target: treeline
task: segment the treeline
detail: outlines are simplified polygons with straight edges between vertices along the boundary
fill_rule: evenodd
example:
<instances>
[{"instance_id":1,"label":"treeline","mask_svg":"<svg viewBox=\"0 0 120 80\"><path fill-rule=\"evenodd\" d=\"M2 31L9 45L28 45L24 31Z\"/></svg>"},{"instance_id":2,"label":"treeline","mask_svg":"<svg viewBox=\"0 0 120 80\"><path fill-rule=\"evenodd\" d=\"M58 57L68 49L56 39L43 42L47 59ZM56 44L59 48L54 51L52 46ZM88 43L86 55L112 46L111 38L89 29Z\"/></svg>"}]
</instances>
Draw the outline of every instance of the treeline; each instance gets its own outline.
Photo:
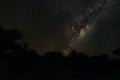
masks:
<instances>
[{"instance_id":1,"label":"treeline","mask_svg":"<svg viewBox=\"0 0 120 80\"><path fill-rule=\"evenodd\" d=\"M90 57L87 56L83 53L75 51L74 50L70 52L70 55L66 57L61 54L63 53L59 52L49 52L42 56L37 55L36 51L28 49L28 44L20 44L15 42L23 37L22 36L20 32L16 30L12 29L10 30L6 30L1 27L0 28L0 80L86 80L90 79L95 80L107 79L112 80L119 80L120 78L120 57L119 59L120 53L120 48L119 48L112 52L114 54L112 55L117 55L118 57L114 59L108 59L110 58L106 55L105 55Z\"/></svg>"}]
</instances>

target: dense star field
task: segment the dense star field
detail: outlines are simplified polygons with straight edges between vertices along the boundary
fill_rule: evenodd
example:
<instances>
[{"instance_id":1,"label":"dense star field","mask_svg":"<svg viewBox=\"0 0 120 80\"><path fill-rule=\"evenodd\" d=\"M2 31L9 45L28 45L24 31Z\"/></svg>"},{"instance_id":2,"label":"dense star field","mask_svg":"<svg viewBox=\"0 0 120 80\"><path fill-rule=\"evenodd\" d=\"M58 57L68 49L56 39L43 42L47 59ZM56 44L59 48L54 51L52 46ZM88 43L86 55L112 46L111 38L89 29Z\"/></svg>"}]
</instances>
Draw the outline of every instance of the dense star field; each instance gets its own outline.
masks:
<instances>
[{"instance_id":1,"label":"dense star field","mask_svg":"<svg viewBox=\"0 0 120 80\"><path fill-rule=\"evenodd\" d=\"M0 0L0 25L7 29L12 28L18 29L22 32L24 37L20 42L28 42L30 45L30 47L36 49L39 53L43 53L49 51L62 51L66 55L72 50L77 50L85 53L88 55L98 55L104 53L109 53L113 50L119 47L120 47L120 36L119 38L120 30L120 22L119 24L120 18L120 1L118 0Z\"/></svg>"},{"instance_id":2,"label":"dense star field","mask_svg":"<svg viewBox=\"0 0 120 80\"><path fill-rule=\"evenodd\" d=\"M0 0L0 80L120 80L120 0Z\"/></svg>"}]
</instances>

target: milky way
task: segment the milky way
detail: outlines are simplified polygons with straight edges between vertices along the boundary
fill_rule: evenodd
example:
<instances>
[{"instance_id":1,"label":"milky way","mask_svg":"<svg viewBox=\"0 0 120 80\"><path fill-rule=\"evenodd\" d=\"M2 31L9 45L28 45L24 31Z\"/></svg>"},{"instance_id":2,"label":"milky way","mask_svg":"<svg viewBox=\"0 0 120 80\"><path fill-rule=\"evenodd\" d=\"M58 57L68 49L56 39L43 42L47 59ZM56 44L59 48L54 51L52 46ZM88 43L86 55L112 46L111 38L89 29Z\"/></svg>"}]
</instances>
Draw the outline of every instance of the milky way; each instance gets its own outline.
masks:
<instances>
[{"instance_id":1,"label":"milky way","mask_svg":"<svg viewBox=\"0 0 120 80\"><path fill-rule=\"evenodd\" d=\"M97 16L101 13L101 10L105 7L106 3L106 0L96 0L98 1L94 1L89 4L87 3L87 5L84 9L84 7L77 9L77 11L75 10L71 10L71 17L72 17L70 22L66 25L64 26L67 26L66 31L65 31L67 36L69 40L68 43L68 45L67 50L66 48L64 52L66 53L74 49L78 49L76 48L80 49L80 43L82 43L82 39L83 41L92 30L92 25L93 25L95 21ZM86 3L82 3L85 5Z\"/></svg>"},{"instance_id":2,"label":"milky way","mask_svg":"<svg viewBox=\"0 0 120 80\"><path fill-rule=\"evenodd\" d=\"M85 53L89 55L95 55L103 53L109 53L114 49L120 47L120 37L119 39L118 35L120 32L120 0L0 0L0 25L7 29L10 28L18 29L23 35L24 36L21 42L25 42L29 43L30 47L34 49L39 53L44 53L44 52L53 50L57 51L61 51L67 53L72 50L77 50Z\"/></svg>"}]
</instances>

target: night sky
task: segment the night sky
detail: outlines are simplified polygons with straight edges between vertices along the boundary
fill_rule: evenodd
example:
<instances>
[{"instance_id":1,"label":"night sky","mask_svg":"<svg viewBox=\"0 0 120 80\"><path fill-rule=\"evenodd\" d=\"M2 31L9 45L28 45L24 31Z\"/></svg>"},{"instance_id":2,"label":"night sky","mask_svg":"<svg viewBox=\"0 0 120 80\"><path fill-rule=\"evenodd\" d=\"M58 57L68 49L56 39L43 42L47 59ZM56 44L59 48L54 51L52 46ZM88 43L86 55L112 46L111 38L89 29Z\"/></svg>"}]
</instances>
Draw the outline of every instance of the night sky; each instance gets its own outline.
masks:
<instances>
[{"instance_id":1,"label":"night sky","mask_svg":"<svg viewBox=\"0 0 120 80\"><path fill-rule=\"evenodd\" d=\"M105 53L109 53L113 50L119 47L120 47L120 36L119 38L120 30L120 1L118 0L0 0L0 21L1 19L0 25L7 29L14 28L21 31L22 32L24 37L22 41L23 42L28 42L31 48L36 49L39 54L43 53L47 51L53 51L51 50L57 51L61 51L65 54L72 50L76 50L81 51L89 55L96 55Z\"/></svg>"}]
</instances>

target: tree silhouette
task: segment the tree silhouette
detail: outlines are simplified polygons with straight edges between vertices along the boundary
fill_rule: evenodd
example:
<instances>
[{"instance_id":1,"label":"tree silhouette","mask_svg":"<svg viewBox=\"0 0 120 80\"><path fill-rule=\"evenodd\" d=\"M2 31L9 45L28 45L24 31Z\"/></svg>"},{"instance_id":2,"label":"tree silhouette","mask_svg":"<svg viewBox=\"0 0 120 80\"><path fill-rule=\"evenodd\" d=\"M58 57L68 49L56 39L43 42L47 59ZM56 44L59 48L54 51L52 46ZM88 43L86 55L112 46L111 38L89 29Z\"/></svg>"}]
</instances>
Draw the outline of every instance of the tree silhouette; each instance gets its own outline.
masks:
<instances>
[{"instance_id":1,"label":"tree silhouette","mask_svg":"<svg viewBox=\"0 0 120 80\"><path fill-rule=\"evenodd\" d=\"M114 55L116 55L120 56L120 48L117 49L112 52Z\"/></svg>"},{"instance_id":2,"label":"tree silhouette","mask_svg":"<svg viewBox=\"0 0 120 80\"><path fill-rule=\"evenodd\" d=\"M17 52L20 52L21 48L21 45L16 43L16 40L20 39L22 36L20 32L13 29L9 30L6 30L1 27L0 28L0 62L1 64L0 69L3 71L0 71L1 76L4 76L5 80L7 78L13 79L10 77L12 77L14 73L11 71L11 66L15 60L15 56L17 56ZM4 73L6 74L3 74ZM6 76L8 77L5 77Z\"/></svg>"},{"instance_id":3,"label":"tree silhouette","mask_svg":"<svg viewBox=\"0 0 120 80\"><path fill-rule=\"evenodd\" d=\"M23 74L23 72L27 70L28 67L32 66L39 57L36 52L37 51L32 50L28 50L28 48L27 50L28 44L24 43L26 44L20 44L16 42L18 40L22 38L22 34L18 31L13 29L6 30L1 27L0 28L0 70L3 70L0 72L1 76L4 72L5 74L2 76L7 76L12 77L13 75L15 79L19 74ZM9 75L6 75L7 74Z\"/></svg>"},{"instance_id":4,"label":"tree silhouette","mask_svg":"<svg viewBox=\"0 0 120 80\"><path fill-rule=\"evenodd\" d=\"M88 57L83 53L82 52L78 52L75 50L73 50L69 53L71 54L67 57L71 60L71 63L73 60L73 63L79 62L80 63L84 62Z\"/></svg>"},{"instance_id":5,"label":"tree silhouette","mask_svg":"<svg viewBox=\"0 0 120 80\"><path fill-rule=\"evenodd\" d=\"M21 37L22 39L22 36L20 32L16 30L12 29L10 30L6 30L1 27L0 28L0 53L3 54L9 54L21 49L21 45L16 43L16 40L20 39Z\"/></svg>"}]
</instances>

